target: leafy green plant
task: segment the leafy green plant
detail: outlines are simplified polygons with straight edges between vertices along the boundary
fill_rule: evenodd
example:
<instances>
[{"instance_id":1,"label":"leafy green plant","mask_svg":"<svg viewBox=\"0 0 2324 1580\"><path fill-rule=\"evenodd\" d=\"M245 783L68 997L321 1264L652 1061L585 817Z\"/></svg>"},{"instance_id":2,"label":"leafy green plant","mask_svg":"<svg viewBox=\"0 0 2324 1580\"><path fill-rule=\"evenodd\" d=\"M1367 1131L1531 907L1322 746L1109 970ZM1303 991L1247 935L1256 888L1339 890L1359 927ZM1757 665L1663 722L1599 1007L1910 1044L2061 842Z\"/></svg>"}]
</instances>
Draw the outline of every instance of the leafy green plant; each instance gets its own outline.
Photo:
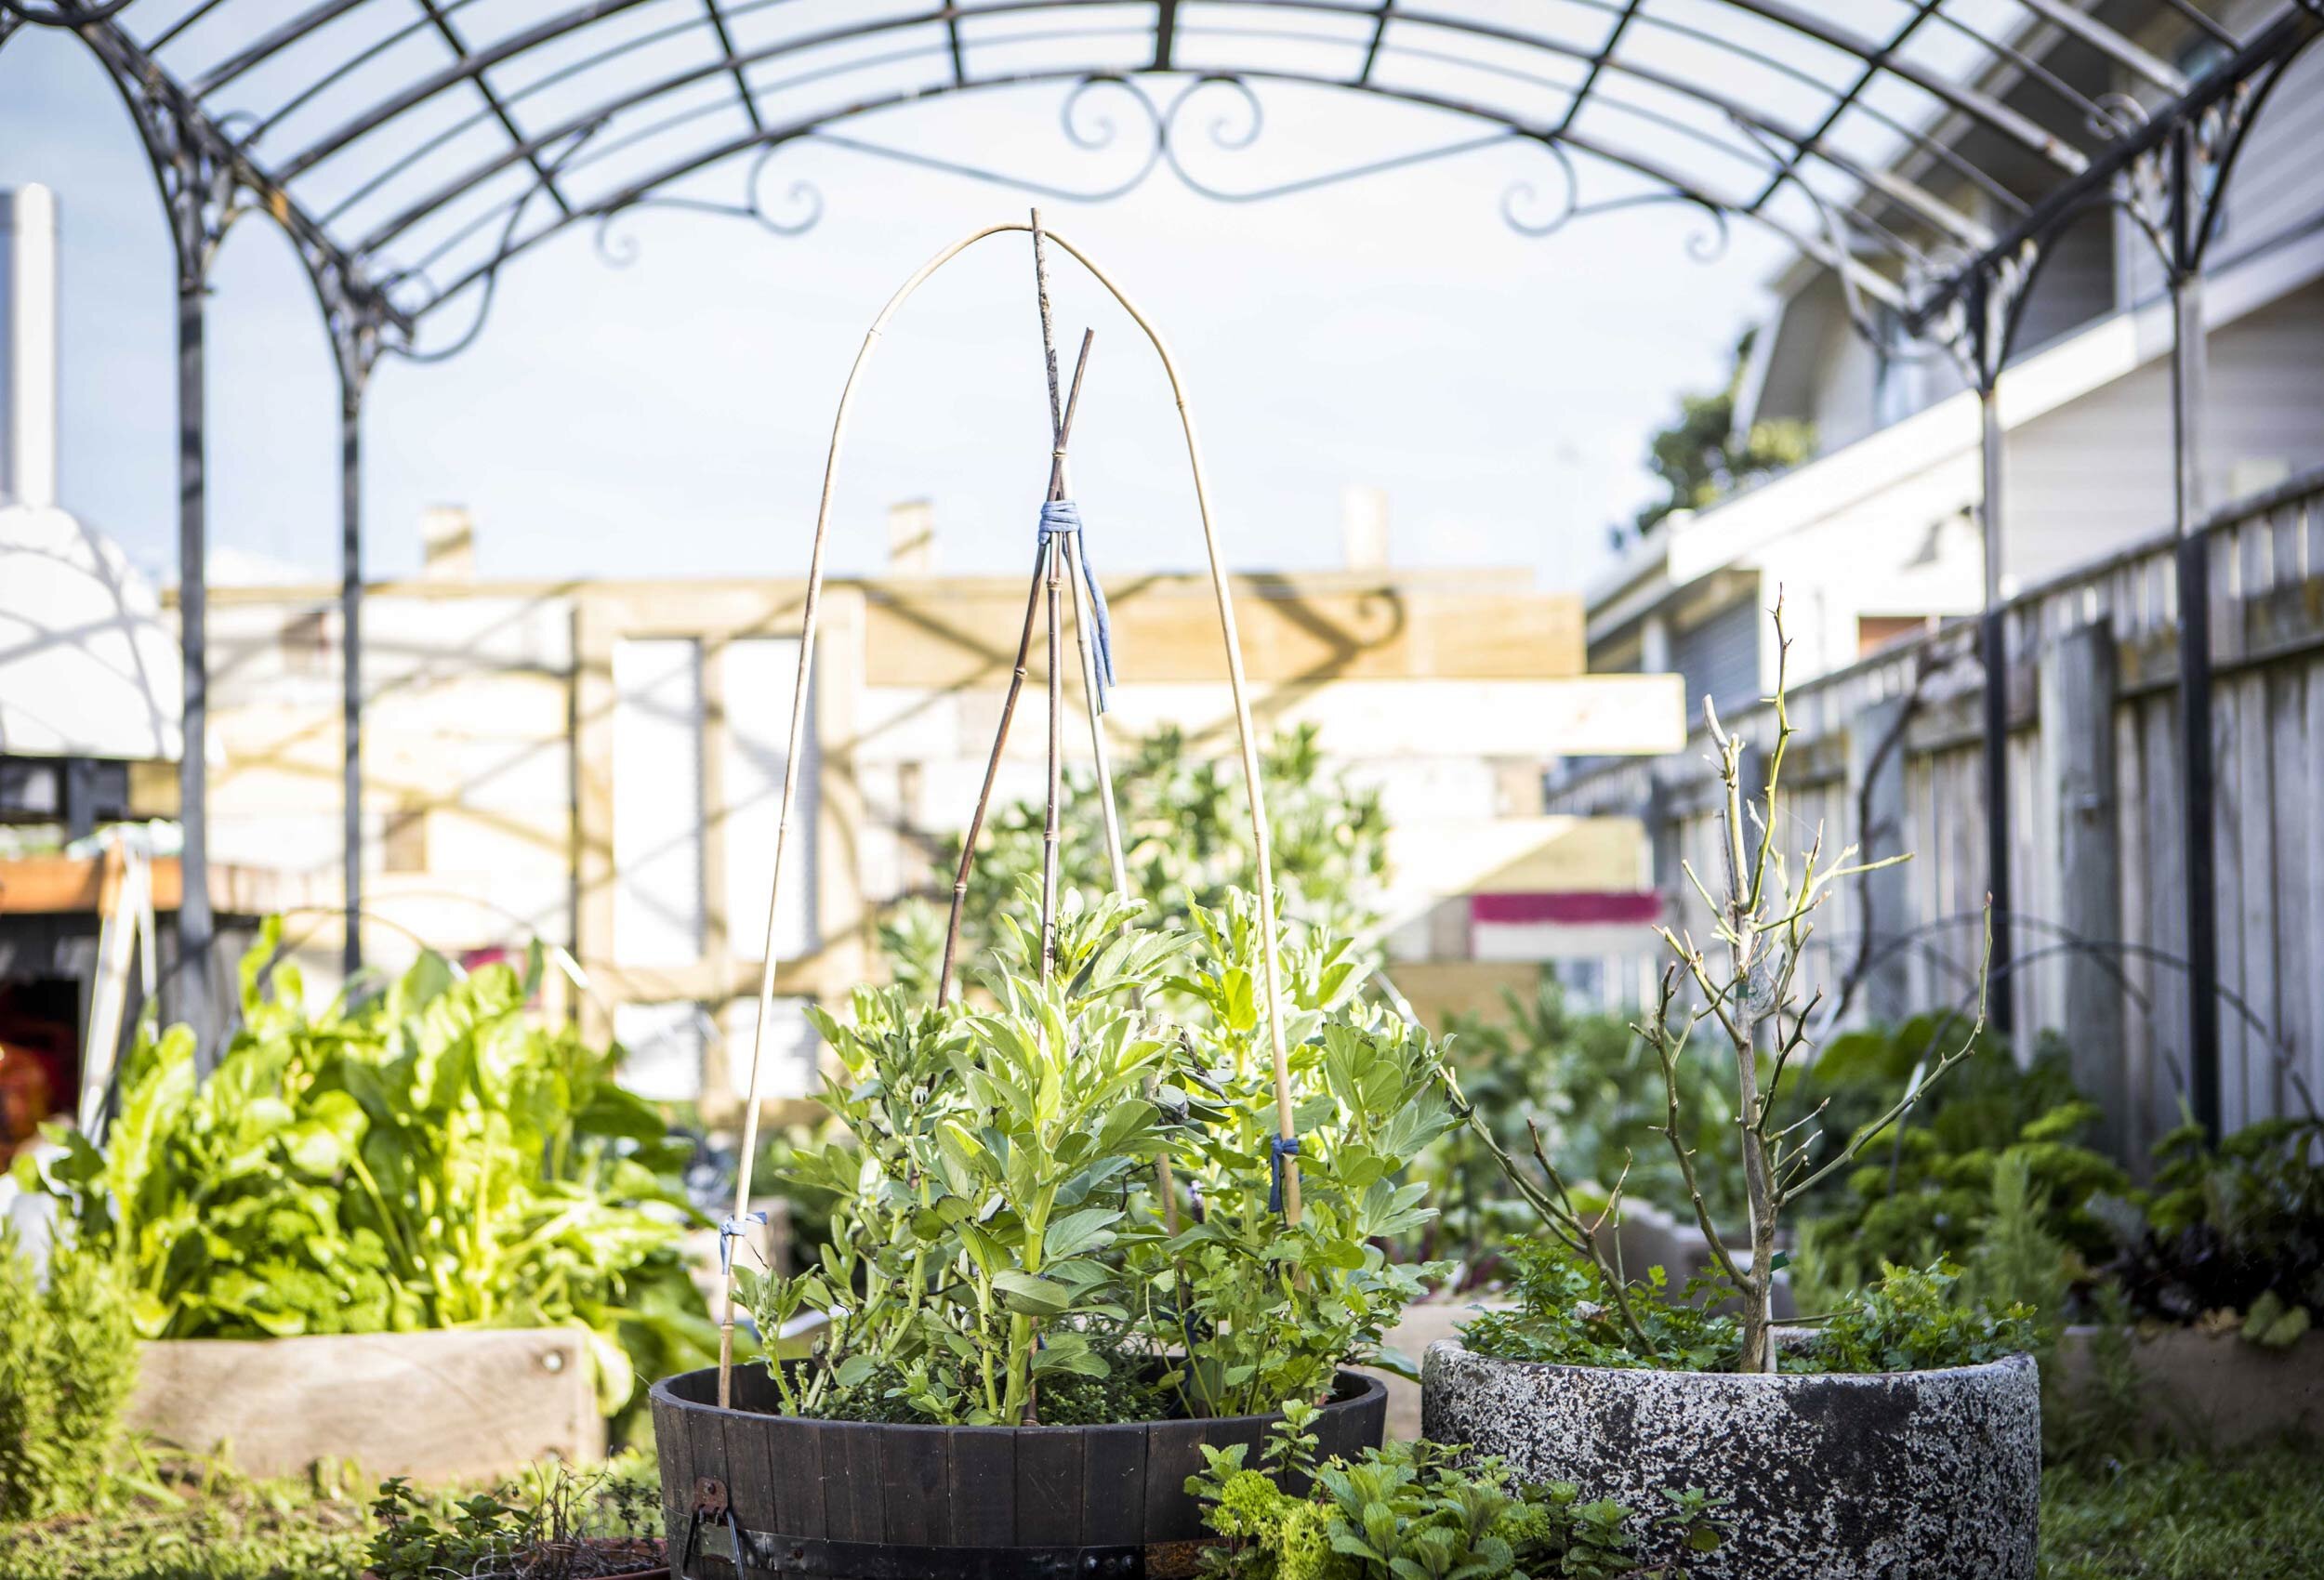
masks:
<instances>
[{"instance_id":1,"label":"leafy green plant","mask_svg":"<svg viewBox=\"0 0 2324 1580\"><path fill-rule=\"evenodd\" d=\"M464 1494L424 1492L401 1476L383 1482L371 1508L375 1526L367 1552L370 1580L437 1580L451 1574L465 1580L577 1580L657 1566L664 1560L658 1489L639 1479L633 1464L620 1463L586 1472L557 1463L539 1465L513 1482Z\"/></svg>"},{"instance_id":2,"label":"leafy green plant","mask_svg":"<svg viewBox=\"0 0 2324 1580\"><path fill-rule=\"evenodd\" d=\"M1923 1271L1886 1265L1878 1281L1855 1295L1824 1321L1808 1342L1780 1355L1783 1371L1806 1373L1873 1373L1926 1370L1986 1363L2031 1350L2036 1341L2034 1312L2020 1305L1996 1311L1963 1304L1952 1296L1961 1272L1957 1265L1941 1261Z\"/></svg>"},{"instance_id":3,"label":"leafy green plant","mask_svg":"<svg viewBox=\"0 0 2324 1580\"><path fill-rule=\"evenodd\" d=\"M1466 1459L1456 1451L1428 1442L1395 1442L1365 1451L1356 1461L1312 1465L1313 1440L1302 1429L1313 1410L1290 1400L1258 1468L1246 1468L1246 1446L1205 1447L1206 1468L1186 1481L1187 1492L1206 1501L1206 1521L1227 1541L1204 1554L1205 1573L1235 1580L1499 1580L1507 1575L1552 1574L1593 1580L1684 1574L1685 1560L1716 1551L1722 1541L1717 1508L1697 1491L1666 1494L1670 1505L1648 1521L1652 1545L1670 1555L1659 1563L1643 1559L1631 1508L1610 1500L1584 1502L1573 1484L1519 1484L1497 1458Z\"/></svg>"},{"instance_id":4,"label":"leafy green plant","mask_svg":"<svg viewBox=\"0 0 2324 1580\"><path fill-rule=\"evenodd\" d=\"M124 1281L108 1258L63 1247L51 1254L46 1281L19 1244L13 1228L0 1222L0 1520L29 1520L96 1508L121 1446L123 1412L135 1381L138 1356Z\"/></svg>"},{"instance_id":5,"label":"leafy green plant","mask_svg":"<svg viewBox=\"0 0 2324 1580\"><path fill-rule=\"evenodd\" d=\"M1664 1268L1655 1267L1622 1292L1632 1321L1648 1337L1650 1348L1641 1349L1618 1310L1609 1273L1593 1259L1579 1256L1554 1240L1532 1240L1511 1246L1509 1261L1515 1272L1513 1310L1484 1312L1462 1329L1463 1343L1473 1351L1506 1359L1564 1364L1705 1371L1733 1370L1741 1344L1739 1323L1700 1297L1719 1293L1709 1280L1674 1294Z\"/></svg>"},{"instance_id":6,"label":"leafy green plant","mask_svg":"<svg viewBox=\"0 0 2324 1580\"><path fill-rule=\"evenodd\" d=\"M1866 1151L1858 1166L1828 1183L1798 1234L1794 1279L1805 1305L1818 1308L1862 1285L1884 1261L1923 1264L1943 1256L1974 1265L1996 1231L2003 1176L2019 1170L2041 1235L2058 1246L2069 1284L2107 1254L2112 1236L2088 1205L2094 1194L2125 1190L2129 1179L2116 1164L2083 1143L2098 1112L2072 1085L2066 1048L2053 1035L2040 1038L2029 1064L2020 1068L2005 1040L1981 1032L1948 1079ZM1881 1095L1909 1084L1948 1035L1945 1017L1921 1016L1892 1029L1870 1029L1836 1037L1802 1078L1803 1100L1825 1104L1819 1124L1835 1145L1873 1116Z\"/></svg>"},{"instance_id":7,"label":"leafy green plant","mask_svg":"<svg viewBox=\"0 0 2324 1580\"><path fill-rule=\"evenodd\" d=\"M271 922L242 964L242 1024L208 1078L197 1081L189 1029L142 1036L122 1069L120 1110L100 1151L76 1131L52 1132L68 1152L42 1173L20 1162L20 1180L58 1196L78 1244L118 1260L129 1283L134 1328L141 1337L241 1337L477 1326L574 1325L588 1333L601 1405L611 1415L631 1398L638 1375L662 1376L706 1357L714 1334L676 1248L690 1216L677 1176L685 1160L653 1108L614 1083L617 1052L588 1047L571 1028L535 1025L523 1011L540 968L537 950L525 974L497 964L467 974L427 954L372 1000L309 1015L294 965L275 966L271 994L262 982L279 934Z\"/></svg>"},{"instance_id":8,"label":"leafy green plant","mask_svg":"<svg viewBox=\"0 0 2324 1580\"><path fill-rule=\"evenodd\" d=\"M1157 924L1225 904L1231 891L1253 889L1257 880L1247 792L1234 769L1189 749L1182 731L1168 726L1143 740L1113 776L1130 893L1147 902ZM1280 915L1331 932L1359 935L1377 922L1379 892L1386 876L1386 825L1378 792L1356 787L1325 765L1314 727L1303 725L1278 732L1261 752L1261 775L1270 825L1271 863ZM996 809L971 864L964 902L962 959L997 945L1019 875L1040 870L1047 807L1037 799ZM1059 889L1092 900L1112 889L1095 775L1073 772L1065 777L1059 863ZM880 933L898 981L918 999L931 997L944 942L941 912L923 902L894 908ZM933 855L936 869L949 876L960 862L957 836L951 836Z\"/></svg>"},{"instance_id":9,"label":"leafy green plant","mask_svg":"<svg viewBox=\"0 0 2324 1580\"><path fill-rule=\"evenodd\" d=\"M1517 1303L1512 1310L1483 1312L1461 1330L1470 1350L1498 1358L1559 1364L1712 1372L1741 1370L1744 1334L1739 1317L1721 1308L1734 1293L1716 1276L1673 1293L1660 1267L1618 1289L1599 1263L1549 1239L1512 1247ZM1994 1310L1958 1297L1959 1267L1940 1262L1923 1271L1894 1266L1818 1323L1812 1335L1787 1341L1779 1356L1780 1370L1797 1373L1876 1373L1975 1364L2032 1349L2037 1339L2031 1311L2019 1305Z\"/></svg>"},{"instance_id":10,"label":"leafy green plant","mask_svg":"<svg viewBox=\"0 0 2324 1580\"><path fill-rule=\"evenodd\" d=\"M2133 1314L2184 1324L2216 1311L2241 1312L2245 1337L2278 1347L2294 1342L2324 1310L2324 1165L2317 1161L2324 1141L2324 1119L2281 1118L2259 1122L2212 1147L2198 1126L2185 1126L2157 1143L2158 1166L2151 1192L2093 1200L2090 1209L2114 1231L2120 1249L2104 1271L2120 1286Z\"/></svg>"},{"instance_id":11,"label":"leafy green plant","mask_svg":"<svg viewBox=\"0 0 2324 1580\"><path fill-rule=\"evenodd\" d=\"M738 1282L762 1334L813 1310L826 1319L812 1359L773 1372L787 1411L980 1424L1050 1421L1052 1397L1071 1413L1151 1407L1150 1387L1166 1388L1176 1409L1207 1415L1257 1413L1283 1398L1321 1398L1342 1360L1369 1353L1420 1286L1424 1271L1392 1264L1379 1244L1415 1233L1428 1219L1419 1185L1396 1177L1454 1121L1431 1085L1434 1049L1424 1034L1357 1004L1362 971L1345 942L1313 938L1286 951L1284 993L1304 1198L1301 1222L1289 1226L1273 1194L1276 1116L1265 1054L1256 905L1238 894L1222 910L1195 909L1186 928L1140 928L1135 901L1067 902L1058 917L1051 975L1038 975L1039 940L1007 914L983 1007L926 1007L898 989L857 992L850 1019L818 1021L840 1065L823 1099L842 1128L829 1143L799 1151L792 1178L834 1197L833 1235L814 1267L791 1277L752 1273ZM1164 1201L1158 1166L1167 1157L1174 1190Z\"/></svg>"}]
</instances>

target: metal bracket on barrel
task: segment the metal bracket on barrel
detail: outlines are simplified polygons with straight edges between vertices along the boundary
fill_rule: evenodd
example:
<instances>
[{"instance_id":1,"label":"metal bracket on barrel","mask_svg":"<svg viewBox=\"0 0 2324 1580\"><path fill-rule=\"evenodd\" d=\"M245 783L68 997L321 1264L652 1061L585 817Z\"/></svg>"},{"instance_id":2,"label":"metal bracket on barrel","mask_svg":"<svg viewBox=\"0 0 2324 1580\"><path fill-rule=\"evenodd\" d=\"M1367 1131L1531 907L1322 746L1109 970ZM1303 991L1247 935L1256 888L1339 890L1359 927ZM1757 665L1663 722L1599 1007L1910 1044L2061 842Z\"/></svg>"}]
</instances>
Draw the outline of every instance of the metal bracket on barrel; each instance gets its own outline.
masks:
<instances>
[{"instance_id":1,"label":"metal bracket on barrel","mask_svg":"<svg viewBox=\"0 0 2324 1580\"><path fill-rule=\"evenodd\" d=\"M733 1512L725 1482L715 1478L704 1477L695 1481L688 1528L681 1553L673 1572L680 1580L691 1580L692 1566L696 1551L696 1545L706 1521L725 1525L733 1542L733 1562L738 1575L742 1570L745 1548L744 1534Z\"/></svg>"}]
</instances>

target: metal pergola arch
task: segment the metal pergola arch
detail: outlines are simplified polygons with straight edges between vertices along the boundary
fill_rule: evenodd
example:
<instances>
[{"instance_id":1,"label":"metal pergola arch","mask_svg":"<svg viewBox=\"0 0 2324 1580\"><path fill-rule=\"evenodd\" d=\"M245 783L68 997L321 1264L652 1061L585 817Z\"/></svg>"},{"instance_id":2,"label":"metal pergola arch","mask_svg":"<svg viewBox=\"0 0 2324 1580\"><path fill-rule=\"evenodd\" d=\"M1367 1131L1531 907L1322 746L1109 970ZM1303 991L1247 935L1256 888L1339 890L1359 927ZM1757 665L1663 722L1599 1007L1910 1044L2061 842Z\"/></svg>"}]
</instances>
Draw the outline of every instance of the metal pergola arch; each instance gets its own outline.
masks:
<instances>
[{"instance_id":1,"label":"metal pergola arch","mask_svg":"<svg viewBox=\"0 0 2324 1580\"><path fill-rule=\"evenodd\" d=\"M1994 392L2053 237L2099 206L2126 212L2153 244L2171 294L2192 983L2191 1061L2199 1116L2216 1124L2219 1077L2209 661L2197 475L2204 363L2200 300L2203 261L2242 135L2291 58L2324 30L2324 0L2283 0L2259 26L2232 31L2196 0L2159 0L2212 57L2199 72L2164 60L2074 0L314 0L285 16L272 0L0 0L0 44L27 25L73 32L102 60L132 113L167 206L178 275L181 612L186 654L184 994L191 1020L212 1024L205 798L203 283L224 231L243 214L263 213L289 235L312 278L340 375L346 925L349 967L360 963L361 412L368 377L383 355L425 362L455 353L481 330L504 267L570 229L658 204L732 213L793 236L820 217L821 193L795 181L796 218L774 213L759 191L773 158L808 141L1086 202L1123 196L1159 170L1220 201L1255 202L1492 148L1523 147L1547 159L1556 195L1545 204L1523 179L1500 192L1502 218L1524 234L1546 235L1587 215L1654 203L1690 205L1716 227L1699 249L1716 253L1735 219L1760 226L1838 276L1855 325L1891 355L1950 355L1983 407L1987 854L2000 956L2009 958L2005 654L2000 607L2001 436ZM1100 92L1125 96L1146 142L1128 174L1080 189L869 139L852 130L931 98L1059 91L1065 138L1087 154L1118 135L1089 108ZM1211 156L1247 150L1261 134L1261 91L1353 93L1459 134L1261 184L1224 185L1195 168L1182 119L1203 95L1233 95L1208 131ZM2108 87L2078 86L2046 61L2058 43L2093 62ZM739 194L708 183L746 161ZM2010 91L1975 86L1998 71Z\"/></svg>"}]
</instances>

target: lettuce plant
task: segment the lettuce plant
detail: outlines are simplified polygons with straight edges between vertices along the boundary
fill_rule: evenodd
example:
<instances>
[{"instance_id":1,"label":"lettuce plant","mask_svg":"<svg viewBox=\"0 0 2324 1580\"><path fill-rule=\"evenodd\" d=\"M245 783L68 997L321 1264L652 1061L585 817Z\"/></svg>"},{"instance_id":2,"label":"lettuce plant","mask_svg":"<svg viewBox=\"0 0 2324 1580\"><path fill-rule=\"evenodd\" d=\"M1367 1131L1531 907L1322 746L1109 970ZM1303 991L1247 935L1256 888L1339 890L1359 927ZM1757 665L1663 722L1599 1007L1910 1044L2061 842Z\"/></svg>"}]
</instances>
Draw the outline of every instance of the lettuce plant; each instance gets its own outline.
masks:
<instances>
[{"instance_id":1,"label":"lettuce plant","mask_svg":"<svg viewBox=\"0 0 2324 1580\"><path fill-rule=\"evenodd\" d=\"M1286 998L1305 1208L1296 1227L1282 1216L1253 903L1238 895L1221 911L1195 910L1191 928L1140 928L1136 901L1068 902L1057 922L1053 971L1039 976L1039 939L1007 915L981 1003L928 1008L898 989L858 991L849 1019L819 1018L840 1068L824 1093L840 1133L794 1160L794 1179L839 1197L819 1264L795 1276L745 1275L741 1290L764 1335L812 1310L825 1319L812 1358L773 1371L785 1408L800 1413L994 1425L1087 1418L1093 1389L1136 1409L1125 1370L1159 1383L1174 1408L1207 1415L1265 1412L1286 1398L1322 1398L1343 1360L1370 1353L1430 1271L1393 1266L1375 1242L1411 1233L1432 1216L1399 1175L1417 1152L1455 1123L1431 1084L1434 1055L1426 1036L1356 1005L1361 970L1345 943L1317 940L1287 952ZM1167 1157L1173 1186L1166 1204L1157 1165Z\"/></svg>"},{"instance_id":2,"label":"lettuce plant","mask_svg":"<svg viewBox=\"0 0 2324 1580\"><path fill-rule=\"evenodd\" d=\"M142 1035L122 1070L119 1110L99 1149L76 1131L52 1131L68 1151L41 1172L20 1162L23 1181L57 1195L80 1245L107 1252L125 1270L136 1332L147 1338L248 1337L477 1326L574 1325L588 1334L601 1406L611 1415L631 1397L639 1372L658 1376L705 1356L713 1332L677 1252L678 1236L692 1214L677 1180L683 1158L654 1108L615 1085L616 1053L588 1047L570 1028L538 1026L523 1013L541 965L536 950L525 974L497 964L466 974L429 953L369 1001L307 1011L295 965L266 966L277 954L278 924L270 923L242 966L241 1024L207 1080L197 1079L189 1029Z\"/></svg>"}]
</instances>

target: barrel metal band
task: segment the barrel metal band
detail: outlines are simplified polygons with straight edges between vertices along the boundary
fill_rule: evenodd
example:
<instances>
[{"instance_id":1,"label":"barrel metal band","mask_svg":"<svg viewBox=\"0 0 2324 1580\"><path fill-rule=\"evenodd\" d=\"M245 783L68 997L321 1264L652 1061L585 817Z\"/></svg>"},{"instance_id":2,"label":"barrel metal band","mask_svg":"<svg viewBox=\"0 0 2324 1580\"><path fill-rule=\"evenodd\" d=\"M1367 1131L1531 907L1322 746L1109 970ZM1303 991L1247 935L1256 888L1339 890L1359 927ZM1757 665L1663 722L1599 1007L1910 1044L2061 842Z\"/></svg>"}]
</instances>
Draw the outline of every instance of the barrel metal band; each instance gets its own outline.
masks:
<instances>
[{"instance_id":1,"label":"barrel metal band","mask_svg":"<svg viewBox=\"0 0 2324 1580\"><path fill-rule=\"evenodd\" d=\"M778 1574L813 1577L817 1580L1143 1580L1145 1560L1143 1546L971 1547L922 1546L804 1537L745 1528L737 1531L742 1575ZM684 1580L712 1580L709 1575L695 1575L690 1566L680 1572Z\"/></svg>"}]
</instances>

